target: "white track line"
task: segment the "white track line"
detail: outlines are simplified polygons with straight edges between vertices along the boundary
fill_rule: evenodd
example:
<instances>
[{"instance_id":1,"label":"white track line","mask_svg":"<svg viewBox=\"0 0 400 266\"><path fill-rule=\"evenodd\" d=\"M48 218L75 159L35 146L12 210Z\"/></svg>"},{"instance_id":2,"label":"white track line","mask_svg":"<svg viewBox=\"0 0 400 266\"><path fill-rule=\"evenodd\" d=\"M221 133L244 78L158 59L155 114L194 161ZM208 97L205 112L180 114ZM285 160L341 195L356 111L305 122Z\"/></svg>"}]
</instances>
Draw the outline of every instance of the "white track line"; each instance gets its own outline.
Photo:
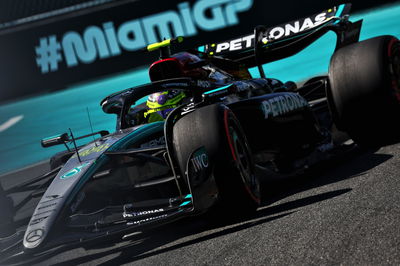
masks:
<instances>
[{"instance_id":1,"label":"white track line","mask_svg":"<svg viewBox=\"0 0 400 266\"><path fill-rule=\"evenodd\" d=\"M24 116L22 115L18 115L20 116L16 116L11 118L7 121L4 123L0 125L0 132L2 132L6 130L14 125L24 118Z\"/></svg>"}]
</instances>

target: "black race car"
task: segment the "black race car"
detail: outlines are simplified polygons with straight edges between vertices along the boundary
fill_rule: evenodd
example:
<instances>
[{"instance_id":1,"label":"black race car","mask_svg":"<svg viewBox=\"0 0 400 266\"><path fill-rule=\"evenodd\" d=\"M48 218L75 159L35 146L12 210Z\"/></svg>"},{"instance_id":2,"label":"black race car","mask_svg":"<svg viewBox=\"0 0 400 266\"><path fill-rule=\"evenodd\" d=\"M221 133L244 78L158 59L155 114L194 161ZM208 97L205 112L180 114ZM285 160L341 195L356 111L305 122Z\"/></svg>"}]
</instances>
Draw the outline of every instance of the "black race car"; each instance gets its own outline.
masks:
<instances>
[{"instance_id":1,"label":"black race car","mask_svg":"<svg viewBox=\"0 0 400 266\"><path fill-rule=\"evenodd\" d=\"M22 253L37 257L54 250L114 236L120 237L184 217L203 213L216 206L223 213L240 215L255 211L260 202L260 179L255 173L256 166L270 173L295 173L329 158L340 144L331 136L334 127L346 132L360 146L377 146L397 142L400 135L396 123L400 114L400 42L394 36L381 36L358 42L362 21L353 23L348 20L350 4L335 7L304 19L271 28L257 26L253 33L227 42L204 45L197 49L170 55L170 45L180 43L181 37L147 46L149 51L160 50L162 57L149 68L151 83L114 93L101 101L103 111L117 116L116 131L111 134L105 131L93 133L79 138L100 134L100 138L78 148L72 132L41 140L44 147L64 143L69 150L51 158L51 172L7 191L12 194L42 181L42 188L35 195L43 194L23 235ZM299 87L293 82L284 82L266 77L261 65L290 56L302 50L328 31L337 33L337 46L330 63L329 75L312 78ZM177 92L185 94L168 111L163 118L156 121L149 121L149 107L145 102L149 94ZM252 79L247 68L258 66L261 78ZM14 246L3 241L3 252L9 252Z\"/></svg>"}]
</instances>

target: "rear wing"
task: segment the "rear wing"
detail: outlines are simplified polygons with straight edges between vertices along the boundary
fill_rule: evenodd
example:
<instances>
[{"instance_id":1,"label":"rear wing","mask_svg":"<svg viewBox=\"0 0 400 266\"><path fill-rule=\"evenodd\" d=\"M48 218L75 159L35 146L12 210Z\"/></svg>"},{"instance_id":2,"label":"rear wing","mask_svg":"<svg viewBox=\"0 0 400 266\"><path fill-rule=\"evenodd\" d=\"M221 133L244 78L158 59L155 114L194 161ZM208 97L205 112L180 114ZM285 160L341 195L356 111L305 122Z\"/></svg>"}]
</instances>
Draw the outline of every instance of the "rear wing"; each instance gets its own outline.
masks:
<instances>
[{"instance_id":1,"label":"rear wing","mask_svg":"<svg viewBox=\"0 0 400 266\"><path fill-rule=\"evenodd\" d=\"M342 4L342 5L334 7L308 17L273 27L257 26L252 34L247 35L227 41L219 43L213 43L198 47L198 51L206 54L211 57L218 56L236 61L244 64L248 67L252 67L281 59L292 55L300 51L305 48L327 32L333 30L338 36L337 49L352 42L357 42L359 37L362 20L351 24L348 20L351 4Z\"/></svg>"}]
</instances>

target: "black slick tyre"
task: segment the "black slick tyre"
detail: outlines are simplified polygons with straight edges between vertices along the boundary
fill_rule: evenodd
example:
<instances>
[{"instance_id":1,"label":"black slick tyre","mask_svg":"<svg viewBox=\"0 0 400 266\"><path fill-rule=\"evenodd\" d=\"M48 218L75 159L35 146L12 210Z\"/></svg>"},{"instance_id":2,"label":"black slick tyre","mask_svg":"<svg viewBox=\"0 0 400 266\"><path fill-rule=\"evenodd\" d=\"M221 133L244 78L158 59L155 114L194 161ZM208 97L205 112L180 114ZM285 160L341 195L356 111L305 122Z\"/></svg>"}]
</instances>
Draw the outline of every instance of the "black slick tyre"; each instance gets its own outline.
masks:
<instances>
[{"instance_id":1,"label":"black slick tyre","mask_svg":"<svg viewBox=\"0 0 400 266\"><path fill-rule=\"evenodd\" d=\"M260 203L260 190L259 181L254 174L254 164L248 142L239 122L231 110L225 106L217 104L200 108L187 115L179 120L174 127L174 136L173 140L176 154L182 173L185 173L186 163L191 153L199 147L205 147L208 154L213 174L217 183L219 199L217 205L225 214L231 213L241 214L254 212Z\"/></svg>"},{"instance_id":2,"label":"black slick tyre","mask_svg":"<svg viewBox=\"0 0 400 266\"><path fill-rule=\"evenodd\" d=\"M398 39L392 36L380 36L346 46L336 51L331 60L329 70L330 90L328 99L335 123L342 130L346 131L354 141L362 146L372 147L384 145L400 141L400 130L397 124L400 114L400 44Z\"/></svg>"}]
</instances>

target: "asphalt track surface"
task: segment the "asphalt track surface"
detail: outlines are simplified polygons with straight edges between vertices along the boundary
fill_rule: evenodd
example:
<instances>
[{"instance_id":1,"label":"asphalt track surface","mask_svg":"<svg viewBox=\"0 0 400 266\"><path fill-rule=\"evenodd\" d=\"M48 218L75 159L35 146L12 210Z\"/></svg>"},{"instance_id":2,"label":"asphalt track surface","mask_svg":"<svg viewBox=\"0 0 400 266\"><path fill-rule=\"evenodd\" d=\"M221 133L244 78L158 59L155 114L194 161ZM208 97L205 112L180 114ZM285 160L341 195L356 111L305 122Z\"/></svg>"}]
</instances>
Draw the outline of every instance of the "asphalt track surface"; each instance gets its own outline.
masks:
<instances>
[{"instance_id":1,"label":"asphalt track surface","mask_svg":"<svg viewBox=\"0 0 400 266\"><path fill-rule=\"evenodd\" d=\"M400 189L400 143L375 150L364 150L356 149L310 172L282 180L263 178L263 202L255 215L237 220L222 220L211 217L195 217L183 220L118 243L103 243L88 250L78 248L63 252L37 262L35 265L217 265L324 265L328 264L361 265L400 265ZM17 216L23 220L29 213L34 202L30 202ZM42 165L35 168L22 171L18 175L29 175L46 167Z\"/></svg>"}]
</instances>

